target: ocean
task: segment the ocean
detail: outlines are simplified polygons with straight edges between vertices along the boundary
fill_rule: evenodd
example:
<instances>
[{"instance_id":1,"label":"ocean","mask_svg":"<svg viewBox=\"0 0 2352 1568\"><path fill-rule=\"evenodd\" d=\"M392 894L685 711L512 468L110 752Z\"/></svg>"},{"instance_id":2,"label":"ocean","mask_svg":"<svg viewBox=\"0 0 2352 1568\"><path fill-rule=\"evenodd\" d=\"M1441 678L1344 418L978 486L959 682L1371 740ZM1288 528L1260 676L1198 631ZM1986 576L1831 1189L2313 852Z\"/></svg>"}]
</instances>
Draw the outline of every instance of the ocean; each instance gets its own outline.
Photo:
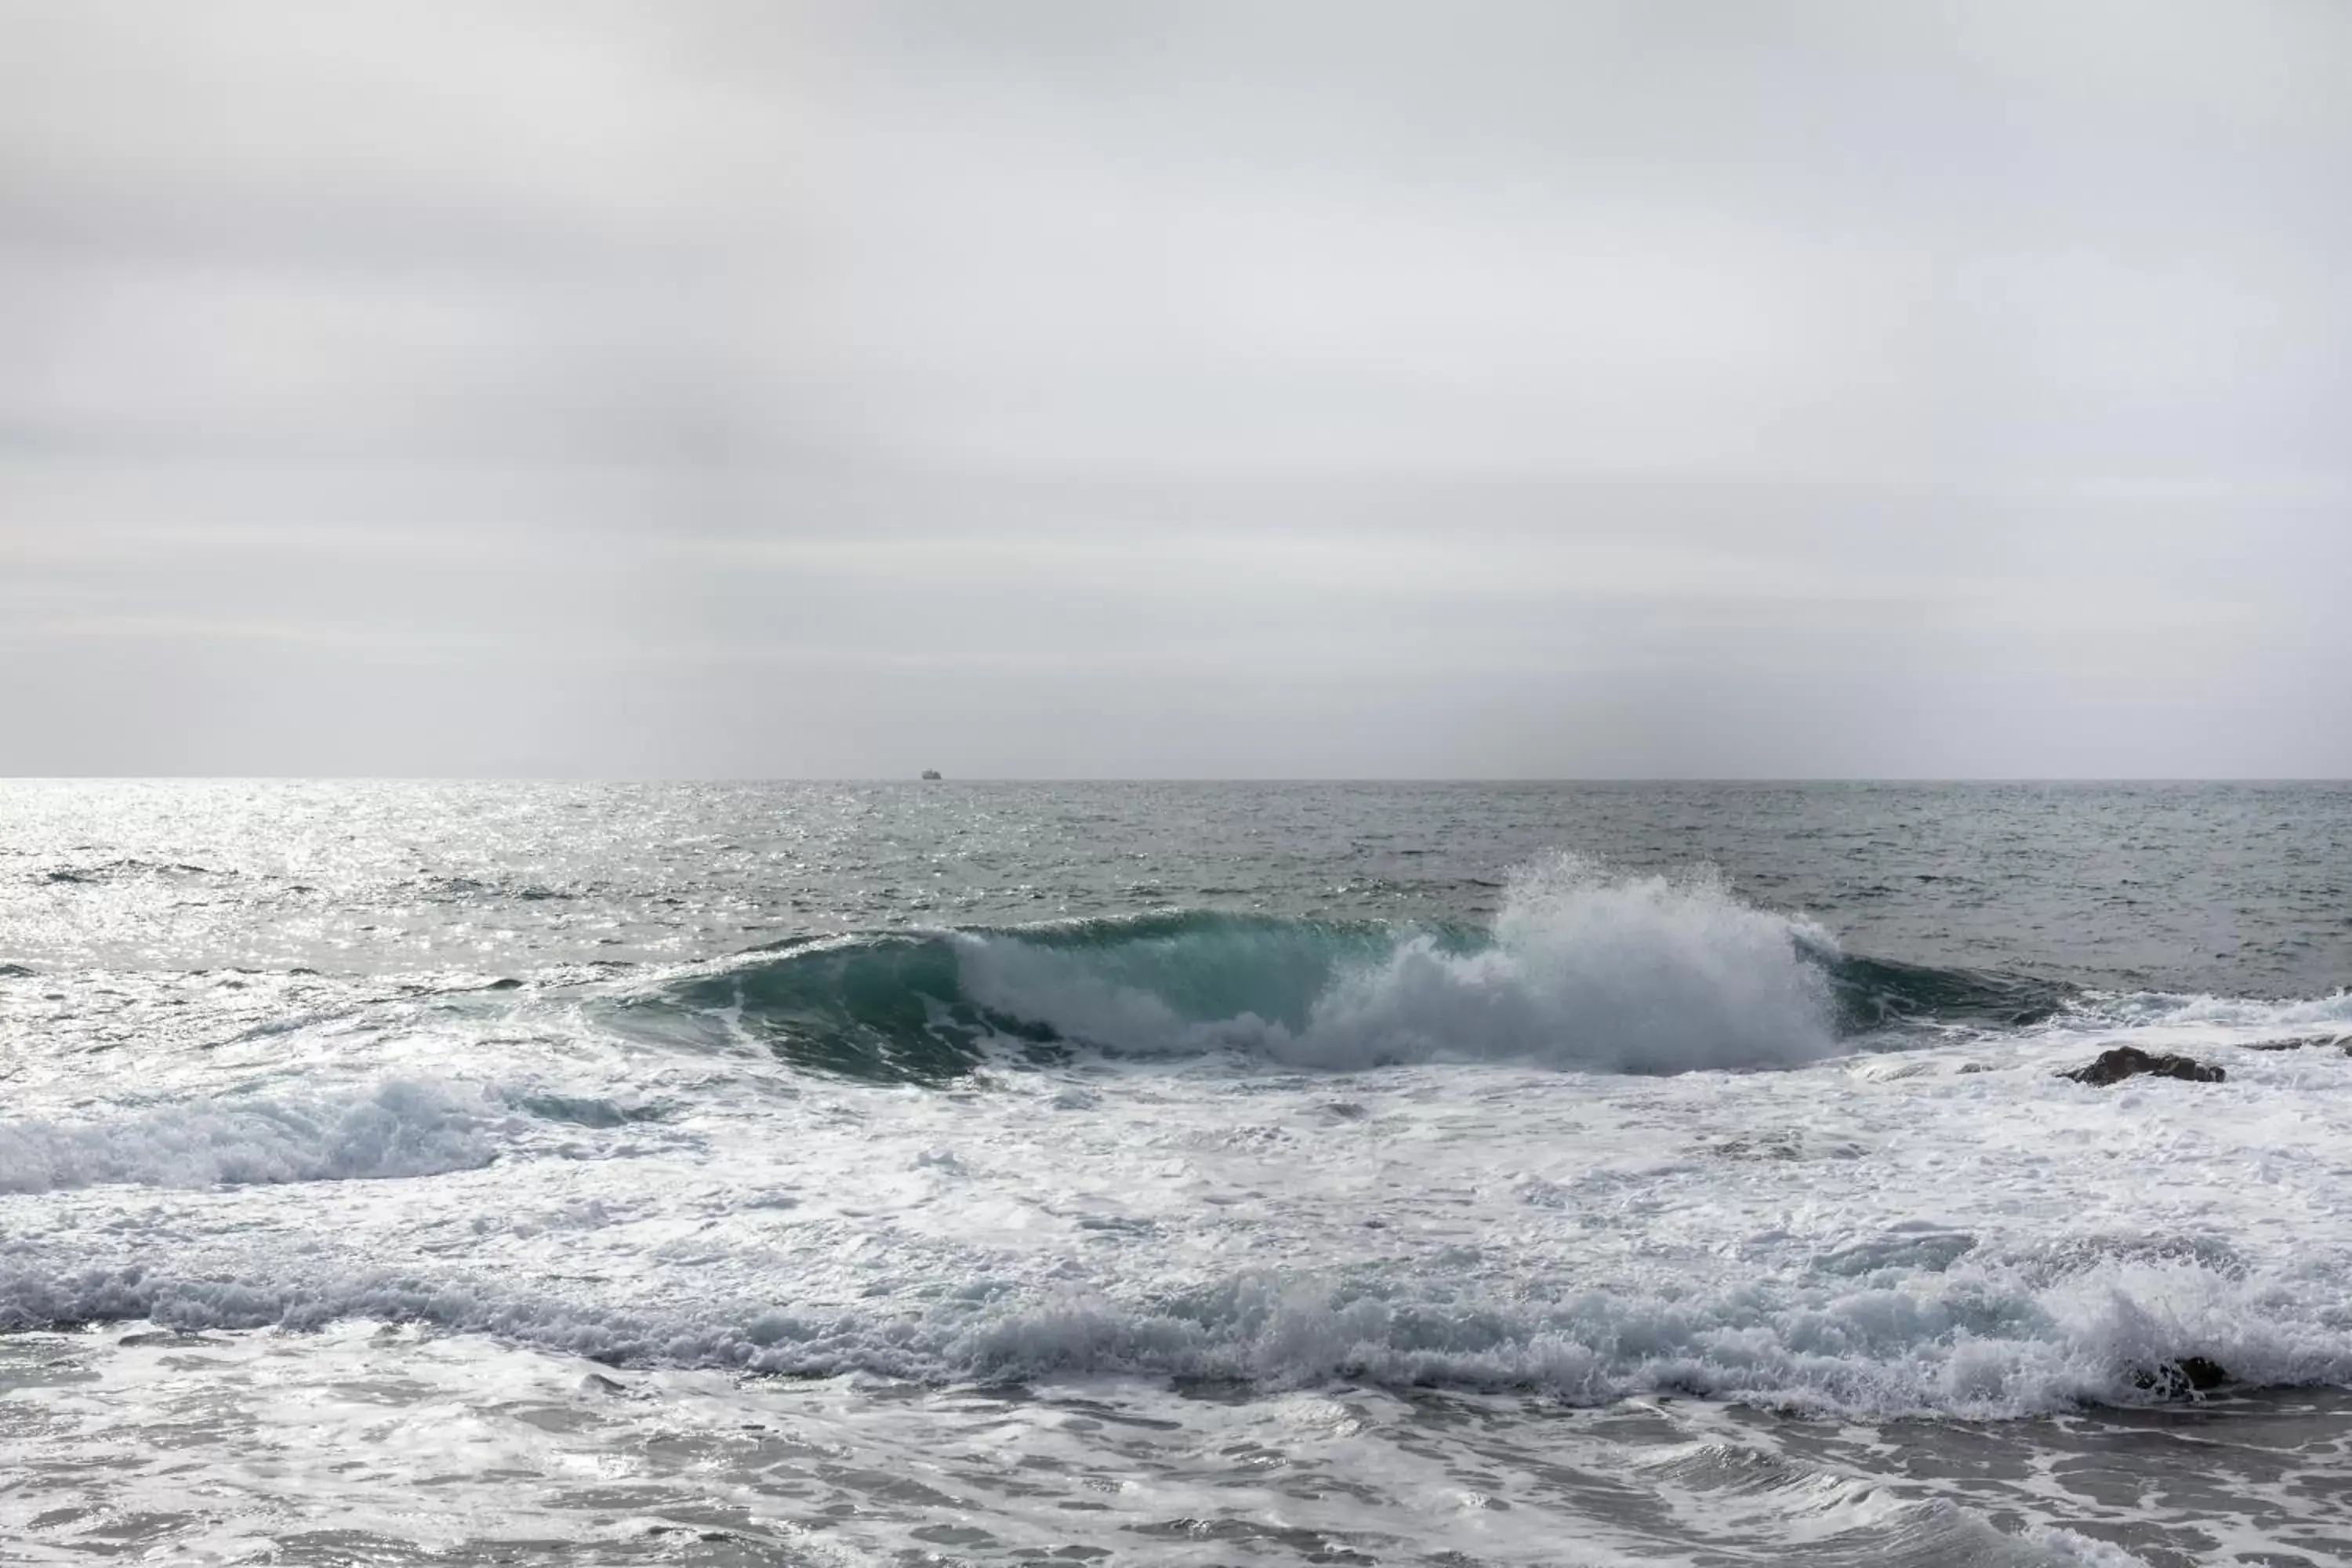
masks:
<instances>
[{"instance_id":1,"label":"ocean","mask_svg":"<svg viewBox=\"0 0 2352 1568\"><path fill-rule=\"evenodd\" d=\"M203 782L0 783L0 1561L299 1564L2321 1564L2352 1551L2352 785L1034 784L924 783L671 785ZM2119 1043L2195 1058L2227 1079L2084 1084L2058 1076Z\"/></svg>"}]
</instances>

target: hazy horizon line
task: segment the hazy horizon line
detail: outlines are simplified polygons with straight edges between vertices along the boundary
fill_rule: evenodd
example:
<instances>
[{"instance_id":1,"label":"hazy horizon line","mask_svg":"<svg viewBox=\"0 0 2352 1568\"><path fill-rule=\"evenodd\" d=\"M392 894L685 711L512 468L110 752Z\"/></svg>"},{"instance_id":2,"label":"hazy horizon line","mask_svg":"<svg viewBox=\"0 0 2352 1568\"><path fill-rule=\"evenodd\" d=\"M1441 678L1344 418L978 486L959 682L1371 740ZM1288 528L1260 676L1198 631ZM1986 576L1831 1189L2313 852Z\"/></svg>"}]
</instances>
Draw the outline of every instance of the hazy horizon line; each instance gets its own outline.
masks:
<instances>
[{"instance_id":1,"label":"hazy horizon line","mask_svg":"<svg viewBox=\"0 0 2352 1568\"><path fill-rule=\"evenodd\" d=\"M0 784L660 784L683 785L966 784L1006 784L1438 785L2039 785L2352 784L2352 775L2114 775L2088 774L2009 775L1706 775L1703 774L1347 775L951 774L929 779L919 774L578 774L178 773L48 774L0 773Z\"/></svg>"}]
</instances>

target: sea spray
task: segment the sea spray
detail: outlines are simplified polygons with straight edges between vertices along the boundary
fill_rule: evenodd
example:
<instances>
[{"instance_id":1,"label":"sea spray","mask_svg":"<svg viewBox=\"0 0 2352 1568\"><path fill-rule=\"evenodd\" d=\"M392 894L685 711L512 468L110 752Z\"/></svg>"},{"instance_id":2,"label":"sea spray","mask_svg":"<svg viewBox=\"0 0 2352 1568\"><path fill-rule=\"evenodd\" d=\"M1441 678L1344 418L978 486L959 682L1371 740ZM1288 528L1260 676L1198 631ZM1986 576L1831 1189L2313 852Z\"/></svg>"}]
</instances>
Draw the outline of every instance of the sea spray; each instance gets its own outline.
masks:
<instances>
[{"instance_id":1,"label":"sea spray","mask_svg":"<svg viewBox=\"0 0 2352 1568\"><path fill-rule=\"evenodd\" d=\"M1738 900L1720 874L1708 868L1675 877L1615 877L1590 860L1559 855L1514 874L1491 945L1472 952L1451 952L1425 935L1406 937L1382 964L1341 971L1298 1037L1273 1043L1272 1053L1292 1062L1342 1068L1417 1060L1517 1059L1594 1070L1643 1072L1790 1066L1822 1056L1833 1048L1832 1002L1828 974L1799 950L1800 931L1819 945L1827 938Z\"/></svg>"}]
</instances>

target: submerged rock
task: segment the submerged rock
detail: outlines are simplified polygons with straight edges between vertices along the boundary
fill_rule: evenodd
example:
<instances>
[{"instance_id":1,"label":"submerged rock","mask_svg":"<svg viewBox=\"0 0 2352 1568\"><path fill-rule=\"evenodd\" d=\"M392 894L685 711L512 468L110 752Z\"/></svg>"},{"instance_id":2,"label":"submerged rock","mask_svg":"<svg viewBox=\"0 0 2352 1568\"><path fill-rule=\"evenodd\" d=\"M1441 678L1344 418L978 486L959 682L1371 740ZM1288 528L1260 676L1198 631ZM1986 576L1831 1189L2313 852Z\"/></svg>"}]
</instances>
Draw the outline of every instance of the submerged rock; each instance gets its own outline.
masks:
<instances>
[{"instance_id":1,"label":"submerged rock","mask_svg":"<svg viewBox=\"0 0 2352 1568\"><path fill-rule=\"evenodd\" d=\"M2348 1054L2352 1054L2352 1037L2332 1033L2311 1035L2246 1043L2246 1048L2267 1052L2274 1052L2336 1046L2344 1047Z\"/></svg>"},{"instance_id":2,"label":"submerged rock","mask_svg":"<svg viewBox=\"0 0 2352 1568\"><path fill-rule=\"evenodd\" d=\"M2059 1073L2061 1077L2093 1086L2108 1086L2138 1075L2158 1076L2200 1082L2221 1082L2227 1078L2224 1069L2179 1054L2154 1055L2131 1046L2112 1047L2086 1066Z\"/></svg>"}]
</instances>

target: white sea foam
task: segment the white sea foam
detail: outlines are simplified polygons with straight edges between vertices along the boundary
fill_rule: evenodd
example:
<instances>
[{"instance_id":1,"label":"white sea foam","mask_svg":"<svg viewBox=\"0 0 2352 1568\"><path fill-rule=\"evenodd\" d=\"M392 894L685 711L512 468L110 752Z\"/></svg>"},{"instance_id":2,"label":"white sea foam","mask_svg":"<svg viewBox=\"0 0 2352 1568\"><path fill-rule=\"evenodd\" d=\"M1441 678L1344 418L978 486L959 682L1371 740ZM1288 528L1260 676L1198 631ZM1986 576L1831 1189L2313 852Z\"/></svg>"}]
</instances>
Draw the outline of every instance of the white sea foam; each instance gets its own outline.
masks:
<instances>
[{"instance_id":1,"label":"white sea foam","mask_svg":"<svg viewBox=\"0 0 2352 1568\"><path fill-rule=\"evenodd\" d=\"M1219 1405L1182 1397L1171 1378L1247 1389L1233 1439L1381 1474L1402 1537L1506 1563L1549 1561L1560 1520L1591 1515L1507 1479L1561 1460L1564 1407L1621 1429L1645 1400L1686 1414L1730 1398L1873 1420L1900 1414L1994 1418L2156 1400L2168 1363L2200 1356L2252 1388L2352 1381L2339 1141L2352 1062L2335 1051L2239 1051L2247 1026L2153 1021L2126 1032L2227 1060L2228 1081L2086 1087L2053 1076L2114 1037L2115 1022L1938 1040L1894 1078L1832 1064L1756 1075L1567 1073L1539 1062L1441 1062L1314 1073L1216 1054L984 1073L944 1089L809 1076L774 1059L603 1035L559 1001L517 998L511 1007L392 1013L392 1028L314 1026L268 1048L334 1054L357 1090L205 1095L195 1065L159 1059L153 1089L179 1103L50 1110L6 1129L59 1175L48 1190L0 1194L0 1328L130 1321L206 1332L274 1327L251 1355L267 1419L177 1405L216 1383L141 1379L133 1349L109 1396L58 1394L93 1456L142 1423L200 1422L233 1434L211 1473L235 1471L243 1445L354 1399L346 1352L355 1325L403 1321L448 1331L395 1342L501 1369L543 1365L556 1394L508 1393L565 1433L627 1429L657 1452L683 1420L725 1434L818 1398L853 1403L823 1440L881 1474L898 1452L933 1454L974 1387L1022 1384L1036 1400L1118 1401L1209 1453ZM1760 1491L1732 1474L1654 1474L1613 1437L1580 1458L1674 1510L1677 1541L1813 1540L1827 1562L2102 1561L2072 1500L2006 1505L2049 1531L2021 1542L1966 1509L1801 1464ZM411 1385L419 1349L369 1360L364 1410L422 1455L455 1445L502 1474L542 1463L528 1421L494 1445L486 1409ZM1173 1436L1164 1463L1127 1479L1119 1530L1224 1518L1234 1492L1195 1495ZM1423 1429L1409 1407L1433 1387L1448 1402L1541 1392L1547 1415L1486 1441ZM878 1500L860 1526L887 1551L936 1547L957 1524L929 1495ZM1308 1436L1271 1431L1274 1412L1394 1401L1356 1437L1339 1415ZM276 1506L352 1492L361 1515L390 1521L392 1489L312 1476ZM987 1511L1002 1538L1051 1542L1056 1520L1026 1521L1017 1476ZM856 1402L876 1374L930 1385L916 1416ZM583 1394L580 1357L593 1357L623 1390ZM466 1489L489 1535L503 1488ZM2237 1537L2271 1547L2295 1538L2254 1520ZM463 1083L415 1076L426 1061L465 1064ZM461 1434L430 1425L442 1408L468 1410ZM772 1453L745 1450L746 1474L769 1475ZM1327 1515L1340 1545L1355 1504Z\"/></svg>"},{"instance_id":2,"label":"white sea foam","mask_svg":"<svg viewBox=\"0 0 2352 1568\"><path fill-rule=\"evenodd\" d=\"M2132 1554L2046 1521L2082 1519L2060 1486L1980 1478L1990 1496L1963 1503L1871 1446L1868 1428L1821 1423L1728 1423L1687 1402L1585 1414L1506 1398L1403 1396L1357 1387L1199 1400L1162 1385L1097 1381L1072 1390L965 1387L928 1393L856 1379L783 1382L671 1370L582 1371L579 1362L472 1335L436 1335L353 1321L308 1336L209 1336L197 1346L146 1328L17 1339L0 1351L30 1375L11 1401L40 1447L0 1511L0 1526L42 1519L15 1560L75 1563L123 1515L170 1533L173 1560L236 1562L284 1556L288 1544L416 1540L436 1561L508 1562L521 1549L571 1560L867 1564L935 1556L1025 1562L1066 1557L1073 1543L1109 1556L1173 1563L1467 1556L1499 1568L1549 1568L1572 1539L1575 1562L1611 1568L1737 1561L1916 1568L2126 1568ZM2250 1514L2293 1507L2305 1476L2294 1470L2251 1489ZM2243 1531L2250 1552L2293 1548L2293 1537Z\"/></svg>"},{"instance_id":3,"label":"white sea foam","mask_svg":"<svg viewBox=\"0 0 2352 1568\"><path fill-rule=\"evenodd\" d=\"M1666 1293L1596 1289L1556 1301L1532 1302L1454 1289L1443 1276L1389 1274L1363 1293L1309 1279L1252 1272L1147 1303L1077 1288L1036 1297L1006 1280L964 1279L960 1293L929 1305L763 1307L758 1300L627 1302L477 1276L423 1277L410 1265L332 1274L294 1258L263 1274L225 1277L150 1265L58 1270L0 1264L0 1325L142 1318L188 1331L318 1326L352 1317L428 1322L616 1363L825 1375L864 1372L939 1384L1129 1374L1238 1380L1267 1389L1314 1387L1339 1377L1391 1385L1538 1391L1581 1405L1658 1393L1699 1394L1879 1416L1924 1412L1991 1418L2144 1400L2153 1373L2187 1357L2206 1357L2252 1386L2352 1382L2352 1329L2340 1322L2335 1282L2262 1273L2238 1279L2195 1263L2097 1263L2046 1286L2000 1263L1851 1284L1779 1279Z\"/></svg>"},{"instance_id":4,"label":"white sea foam","mask_svg":"<svg viewBox=\"0 0 2352 1568\"><path fill-rule=\"evenodd\" d=\"M2086 1017L2129 1026L2168 1025L2187 1028L2276 1032L2305 1029L2319 1032L2352 1032L2352 991L2340 991L2327 997L2269 1000L2150 992L2086 998L2083 1010Z\"/></svg>"},{"instance_id":5,"label":"white sea foam","mask_svg":"<svg viewBox=\"0 0 2352 1568\"><path fill-rule=\"evenodd\" d=\"M1894 1079L1830 1070L1668 1079L1568 1076L1524 1066L1433 1064L1346 1075L1241 1074L1213 1059L989 1079L960 1094L848 1082L785 1098L729 1089L698 1055L635 1071L694 1085L695 1107L649 1144L616 1114L531 1123L537 1142L499 1127L510 1095L395 1081L341 1101L152 1108L107 1124L11 1123L0 1142L16 1192L15 1243L0 1265L0 1324L142 1317L184 1328L312 1327L345 1317L406 1318L629 1363L961 1380L1183 1374L1303 1388L1337 1376L1399 1385L1537 1389L1582 1404L1673 1391L1867 1413L2028 1414L2147 1398L2168 1363L2200 1356L2251 1386L2352 1381L2342 1238L2318 1222L2341 1191L2330 1108L2352 1098L2352 1062L2333 1052L2235 1053L2228 1083L2084 1088L2052 1075L2099 1038L2046 1032L1919 1057L1927 1071ZM219 1189L184 1199L190 1228L158 1237L107 1181ZM637 1159L581 1162L596 1139Z\"/></svg>"},{"instance_id":6,"label":"white sea foam","mask_svg":"<svg viewBox=\"0 0 2352 1568\"><path fill-rule=\"evenodd\" d=\"M490 1132L504 1109L470 1086L394 1079L352 1095L266 1094L160 1104L125 1110L85 1110L77 1116L0 1120L0 1194L33 1194L114 1184L171 1188L422 1176L477 1167L491 1161L497 1148Z\"/></svg>"}]
</instances>

